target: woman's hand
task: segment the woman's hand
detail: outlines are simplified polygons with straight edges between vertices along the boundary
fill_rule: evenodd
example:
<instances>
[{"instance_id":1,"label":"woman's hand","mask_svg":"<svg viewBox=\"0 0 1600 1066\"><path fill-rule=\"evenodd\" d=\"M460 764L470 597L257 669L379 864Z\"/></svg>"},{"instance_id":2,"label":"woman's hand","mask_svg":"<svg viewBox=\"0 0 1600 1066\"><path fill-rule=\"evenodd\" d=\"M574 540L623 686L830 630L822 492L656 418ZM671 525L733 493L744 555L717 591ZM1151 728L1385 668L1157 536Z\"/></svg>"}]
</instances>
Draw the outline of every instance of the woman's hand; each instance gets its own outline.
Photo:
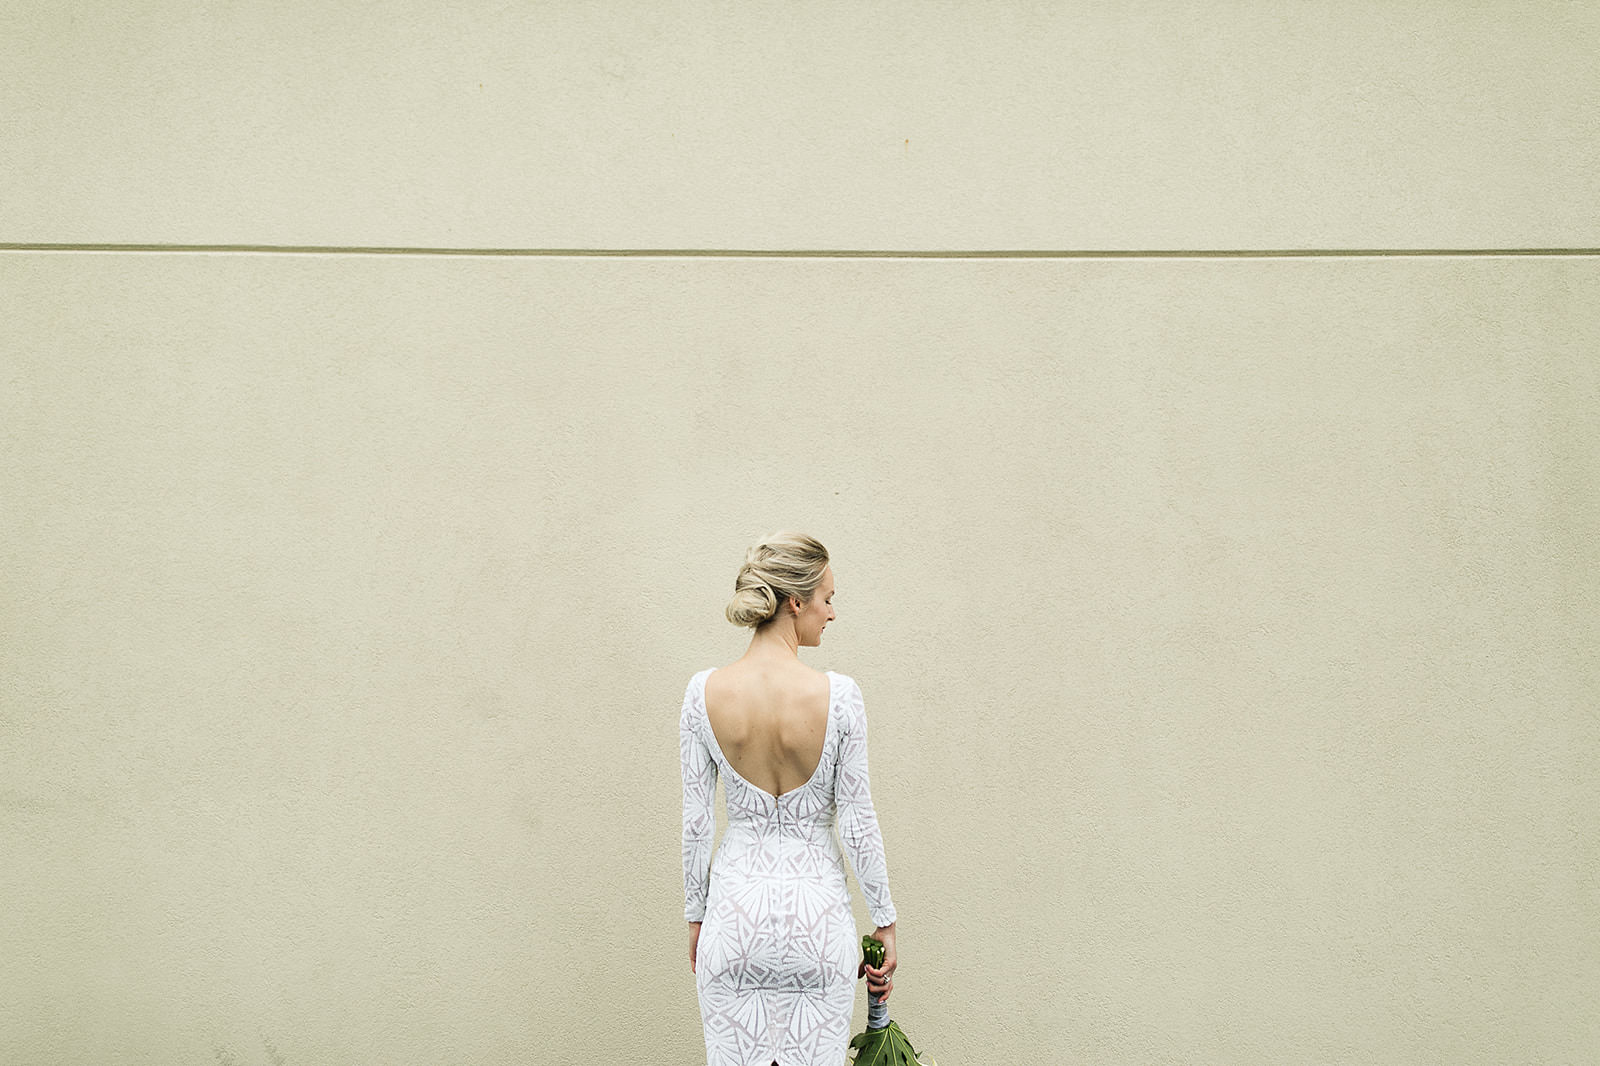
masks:
<instances>
[{"instance_id":1,"label":"woman's hand","mask_svg":"<svg viewBox=\"0 0 1600 1066\"><path fill-rule=\"evenodd\" d=\"M692 921L689 925L689 957L691 964L691 973L696 972L697 960L697 949L702 923Z\"/></svg>"},{"instance_id":2,"label":"woman's hand","mask_svg":"<svg viewBox=\"0 0 1600 1066\"><path fill-rule=\"evenodd\" d=\"M870 1001L887 1001L893 986L893 974L897 966L897 956L895 940L895 925L877 928L872 936L883 943L885 951L884 963L881 968L868 966L864 960L858 968L858 976L865 975L867 979Z\"/></svg>"}]
</instances>

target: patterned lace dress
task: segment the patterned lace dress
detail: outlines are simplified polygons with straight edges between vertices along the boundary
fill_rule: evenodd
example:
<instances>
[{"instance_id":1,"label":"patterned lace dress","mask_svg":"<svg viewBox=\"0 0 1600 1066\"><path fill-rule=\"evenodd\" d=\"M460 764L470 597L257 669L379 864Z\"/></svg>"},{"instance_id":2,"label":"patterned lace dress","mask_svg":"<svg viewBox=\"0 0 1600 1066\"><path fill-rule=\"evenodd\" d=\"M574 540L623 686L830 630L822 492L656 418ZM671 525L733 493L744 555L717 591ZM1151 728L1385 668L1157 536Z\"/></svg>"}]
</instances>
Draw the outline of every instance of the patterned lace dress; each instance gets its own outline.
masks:
<instances>
[{"instance_id":1,"label":"patterned lace dress","mask_svg":"<svg viewBox=\"0 0 1600 1066\"><path fill-rule=\"evenodd\" d=\"M708 669L692 676L684 697L680 727L683 792L683 856L687 920L703 922L698 948L696 978L709 1066L841 1066L845 1058L855 993L859 942L847 890L843 854L848 854L875 926L895 921L880 832L870 797L865 713L860 689L850 677L829 672L831 695L821 761L807 784L776 797L745 781L726 760L708 723L703 696ZM718 774L723 775L728 825L712 864L714 826L713 801Z\"/></svg>"}]
</instances>

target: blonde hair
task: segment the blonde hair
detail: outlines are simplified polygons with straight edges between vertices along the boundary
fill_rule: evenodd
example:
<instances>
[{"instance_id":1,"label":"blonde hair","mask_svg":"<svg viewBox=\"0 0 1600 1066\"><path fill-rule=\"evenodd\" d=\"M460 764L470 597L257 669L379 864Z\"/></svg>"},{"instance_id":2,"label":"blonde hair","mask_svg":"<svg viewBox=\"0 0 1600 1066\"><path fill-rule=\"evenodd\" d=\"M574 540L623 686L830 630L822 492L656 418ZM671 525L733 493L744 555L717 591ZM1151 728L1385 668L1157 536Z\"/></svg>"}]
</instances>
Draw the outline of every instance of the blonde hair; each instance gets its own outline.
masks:
<instances>
[{"instance_id":1,"label":"blonde hair","mask_svg":"<svg viewBox=\"0 0 1600 1066\"><path fill-rule=\"evenodd\" d=\"M791 595L808 602L820 583L830 560L826 548L814 538L799 533L777 533L765 538L748 550L735 582L735 594L725 611L728 621L739 626L756 628L775 617L780 604Z\"/></svg>"}]
</instances>

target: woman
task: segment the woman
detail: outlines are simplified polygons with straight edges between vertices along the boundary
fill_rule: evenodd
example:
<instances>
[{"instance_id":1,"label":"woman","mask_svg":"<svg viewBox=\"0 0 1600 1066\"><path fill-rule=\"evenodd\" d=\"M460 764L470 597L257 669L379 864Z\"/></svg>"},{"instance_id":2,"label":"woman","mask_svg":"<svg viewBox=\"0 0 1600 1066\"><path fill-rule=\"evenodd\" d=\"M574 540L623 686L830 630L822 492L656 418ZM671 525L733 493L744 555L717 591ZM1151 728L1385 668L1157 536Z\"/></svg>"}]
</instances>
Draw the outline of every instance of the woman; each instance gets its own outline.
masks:
<instances>
[{"instance_id":1,"label":"woman","mask_svg":"<svg viewBox=\"0 0 1600 1066\"><path fill-rule=\"evenodd\" d=\"M747 551L726 615L732 623L755 629L748 651L735 664L694 674L685 693L679 730L683 780L683 854L690 960L698 991L709 1066L839 1066L845 1059L857 976L867 974L870 995L888 998L896 965L895 922L880 834L869 791L865 716L860 689L849 676L815 671L799 662L799 648L818 646L826 624L833 620L833 576L825 547L806 535L778 533ZM835 822L887 954L882 969L857 965L858 945L839 844L834 835ZM728 825L712 868L713 798L719 773L724 781Z\"/></svg>"}]
</instances>

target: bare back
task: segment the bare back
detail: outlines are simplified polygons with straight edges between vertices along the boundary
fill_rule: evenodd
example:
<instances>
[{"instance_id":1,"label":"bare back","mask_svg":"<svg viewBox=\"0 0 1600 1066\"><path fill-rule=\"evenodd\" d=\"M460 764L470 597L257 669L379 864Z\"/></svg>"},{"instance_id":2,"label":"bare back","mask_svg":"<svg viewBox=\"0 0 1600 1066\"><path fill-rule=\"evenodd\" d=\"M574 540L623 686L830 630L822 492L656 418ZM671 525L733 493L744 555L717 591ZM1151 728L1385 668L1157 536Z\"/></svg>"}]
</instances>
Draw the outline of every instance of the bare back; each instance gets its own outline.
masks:
<instances>
[{"instance_id":1,"label":"bare back","mask_svg":"<svg viewBox=\"0 0 1600 1066\"><path fill-rule=\"evenodd\" d=\"M706 716L723 754L742 779L776 797L807 784L820 763L826 737L831 685L827 676L797 662L783 665L743 660L712 672L704 682Z\"/></svg>"}]
</instances>

